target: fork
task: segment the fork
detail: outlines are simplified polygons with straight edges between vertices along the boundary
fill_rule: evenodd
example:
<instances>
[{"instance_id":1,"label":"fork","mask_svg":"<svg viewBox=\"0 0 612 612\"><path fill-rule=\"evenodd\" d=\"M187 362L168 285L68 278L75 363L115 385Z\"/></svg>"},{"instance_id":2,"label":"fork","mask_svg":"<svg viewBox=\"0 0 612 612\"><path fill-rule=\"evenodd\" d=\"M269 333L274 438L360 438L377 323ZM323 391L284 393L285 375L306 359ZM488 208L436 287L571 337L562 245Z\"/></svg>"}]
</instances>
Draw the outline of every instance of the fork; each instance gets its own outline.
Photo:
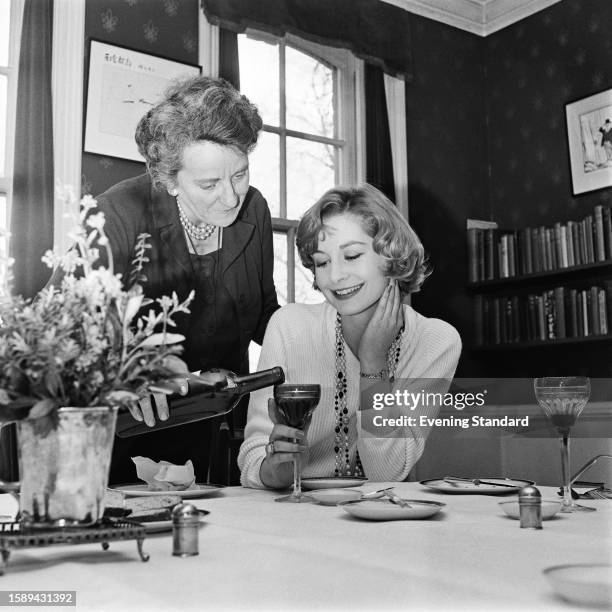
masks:
<instances>
[{"instance_id":1,"label":"fork","mask_svg":"<svg viewBox=\"0 0 612 612\"><path fill-rule=\"evenodd\" d=\"M588 492L589 497L590 497L594 499L609 499L609 497L601 490L599 489L595 489Z\"/></svg>"},{"instance_id":2,"label":"fork","mask_svg":"<svg viewBox=\"0 0 612 612\"><path fill-rule=\"evenodd\" d=\"M375 499L383 497L386 495L386 492L391 490L395 487L387 487L389 488L382 489L375 491L363 494L362 493L361 499Z\"/></svg>"},{"instance_id":3,"label":"fork","mask_svg":"<svg viewBox=\"0 0 612 612\"><path fill-rule=\"evenodd\" d=\"M394 493L392 493L393 487L389 487L387 488L378 490L370 493L362 494L361 500L368 499L375 499L383 497L388 497L391 502L398 505L402 507L411 507L406 501Z\"/></svg>"},{"instance_id":4,"label":"fork","mask_svg":"<svg viewBox=\"0 0 612 612\"><path fill-rule=\"evenodd\" d=\"M400 497L394 493L389 489L384 490L384 494L389 498L391 502L398 505L403 508L411 508L412 506L405 500Z\"/></svg>"}]
</instances>

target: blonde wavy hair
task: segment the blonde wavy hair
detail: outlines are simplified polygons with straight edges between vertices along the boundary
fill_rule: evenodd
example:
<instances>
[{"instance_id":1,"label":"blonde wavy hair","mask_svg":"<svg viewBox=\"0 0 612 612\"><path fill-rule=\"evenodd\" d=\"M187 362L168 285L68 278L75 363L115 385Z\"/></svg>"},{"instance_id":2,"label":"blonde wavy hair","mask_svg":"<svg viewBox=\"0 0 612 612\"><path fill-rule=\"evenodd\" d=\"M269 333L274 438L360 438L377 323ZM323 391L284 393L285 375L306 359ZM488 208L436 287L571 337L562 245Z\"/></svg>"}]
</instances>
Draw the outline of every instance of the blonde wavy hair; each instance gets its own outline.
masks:
<instances>
[{"instance_id":1,"label":"blonde wavy hair","mask_svg":"<svg viewBox=\"0 0 612 612\"><path fill-rule=\"evenodd\" d=\"M368 184L351 187L338 187L328 190L303 216L298 224L296 243L302 264L314 273L313 253L317 251L320 234L325 232L325 220L331 216L349 214L357 218L363 229L373 240L373 251L385 259L384 274L398 281L400 290L404 295L418 292L431 270L426 258L422 243L408 222L399 212L396 206L379 190ZM317 289L316 282L313 286Z\"/></svg>"}]
</instances>

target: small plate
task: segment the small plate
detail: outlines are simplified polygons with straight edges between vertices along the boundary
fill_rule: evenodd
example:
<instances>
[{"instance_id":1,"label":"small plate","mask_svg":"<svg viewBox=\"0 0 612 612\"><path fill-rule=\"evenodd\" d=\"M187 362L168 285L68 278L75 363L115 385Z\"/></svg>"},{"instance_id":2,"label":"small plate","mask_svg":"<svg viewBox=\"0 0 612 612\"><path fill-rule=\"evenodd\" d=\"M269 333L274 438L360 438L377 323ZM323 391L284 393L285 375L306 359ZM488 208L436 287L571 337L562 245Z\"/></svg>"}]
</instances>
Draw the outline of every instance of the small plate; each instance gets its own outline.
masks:
<instances>
[{"instance_id":1,"label":"small plate","mask_svg":"<svg viewBox=\"0 0 612 612\"><path fill-rule=\"evenodd\" d=\"M356 490L347 488L329 488L325 489L310 490L307 496L311 497L321 505L334 506L342 502L352 501L361 499L362 493Z\"/></svg>"},{"instance_id":2,"label":"small plate","mask_svg":"<svg viewBox=\"0 0 612 612\"><path fill-rule=\"evenodd\" d=\"M516 493L522 488L529 485L533 485L535 481L515 479L492 477L483 477L480 479L492 483L499 483L499 485L480 484L476 485L470 482L464 482L458 481L448 482L443 479L433 479L420 481L420 484L439 492L455 494L501 494Z\"/></svg>"},{"instance_id":3,"label":"small plate","mask_svg":"<svg viewBox=\"0 0 612 612\"><path fill-rule=\"evenodd\" d=\"M328 478L302 478L302 489L308 490L338 488L355 487L360 486L366 482L367 482L367 478L359 477L330 477Z\"/></svg>"},{"instance_id":4,"label":"small plate","mask_svg":"<svg viewBox=\"0 0 612 612\"><path fill-rule=\"evenodd\" d=\"M155 533L164 532L172 530L172 520L165 520L161 521L142 522L140 523L145 529L145 533ZM205 522L204 517L210 512L205 510L199 510L200 515L199 520L200 524L203 524Z\"/></svg>"},{"instance_id":5,"label":"small plate","mask_svg":"<svg viewBox=\"0 0 612 612\"><path fill-rule=\"evenodd\" d=\"M552 519L560 510L562 505L562 501L552 500L542 500L541 509L542 507L541 514L543 520ZM520 519L520 513L519 504L518 500L510 500L503 502L499 502L499 504L506 515L514 519Z\"/></svg>"},{"instance_id":6,"label":"small plate","mask_svg":"<svg viewBox=\"0 0 612 612\"><path fill-rule=\"evenodd\" d=\"M111 490L120 492L129 497L140 496L146 496L175 495L185 499L201 498L224 488L216 485L196 484L192 485L189 489L181 490L153 491L149 489L147 484L126 484L124 485L118 485L108 488Z\"/></svg>"},{"instance_id":7,"label":"small plate","mask_svg":"<svg viewBox=\"0 0 612 612\"><path fill-rule=\"evenodd\" d=\"M445 505L444 503L432 501L406 499L405 501L411 506L407 507L403 507L396 504L387 499L371 499L373 500L353 501L349 501L338 504L342 509L353 516L362 519L378 521L422 519L428 518L439 512Z\"/></svg>"},{"instance_id":8,"label":"small plate","mask_svg":"<svg viewBox=\"0 0 612 612\"><path fill-rule=\"evenodd\" d=\"M557 594L562 598L574 604L609 609L612 605L612 564L577 564L575 565L562 565L546 568L543 572Z\"/></svg>"}]
</instances>

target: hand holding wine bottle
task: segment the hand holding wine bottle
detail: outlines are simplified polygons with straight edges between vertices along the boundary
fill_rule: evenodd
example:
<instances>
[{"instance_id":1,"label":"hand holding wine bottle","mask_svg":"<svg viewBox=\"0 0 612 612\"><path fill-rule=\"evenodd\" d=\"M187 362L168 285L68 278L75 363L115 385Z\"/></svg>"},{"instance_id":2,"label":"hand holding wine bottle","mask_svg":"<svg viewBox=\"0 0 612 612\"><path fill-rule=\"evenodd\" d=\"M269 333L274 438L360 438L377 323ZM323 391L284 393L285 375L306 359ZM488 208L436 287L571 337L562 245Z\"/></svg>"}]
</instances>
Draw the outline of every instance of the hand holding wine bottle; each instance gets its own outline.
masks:
<instances>
[{"instance_id":1,"label":"hand holding wine bottle","mask_svg":"<svg viewBox=\"0 0 612 612\"><path fill-rule=\"evenodd\" d=\"M149 427L154 427L158 421L165 421L171 416L167 396L179 397L210 388L214 389L216 385L225 384L229 376L235 376L231 371L218 369L209 371L204 373L196 372L165 380L163 384L149 387L153 392L150 396L143 398L137 403L130 406L130 413L137 422L144 422Z\"/></svg>"},{"instance_id":2,"label":"hand holding wine bottle","mask_svg":"<svg viewBox=\"0 0 612 612\"><path fill-rule=\"evenodd\" d=\"M227 370L210 370L204 373L194 373L182 378L175 378L172 382L150 388L156 393L147 401L141 401L138 408L118 415L116 432L119 437L128 437L218 416L231 411L243 395L255 390L284 382L284 372L279 366L271 369L244 375L237 375ZM151 404L152 398L156 402L155 413Z\"/></svg>"}]
</instances>

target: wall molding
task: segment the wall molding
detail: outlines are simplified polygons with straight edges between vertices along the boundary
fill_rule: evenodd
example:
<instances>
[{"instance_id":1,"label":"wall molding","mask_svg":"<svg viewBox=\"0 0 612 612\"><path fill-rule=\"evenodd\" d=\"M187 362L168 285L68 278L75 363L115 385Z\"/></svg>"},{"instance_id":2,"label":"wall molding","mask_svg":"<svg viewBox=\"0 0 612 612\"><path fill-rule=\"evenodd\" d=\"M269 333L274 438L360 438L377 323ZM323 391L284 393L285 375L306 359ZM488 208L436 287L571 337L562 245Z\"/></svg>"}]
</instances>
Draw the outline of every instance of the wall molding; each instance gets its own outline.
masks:
<instances>
[{"instance_id":1,"label":"wall molding","mask_svg":"<svg viewBox=\"0 0 612 612\"><path fill-rule=\"evenodd\" d=\"M446 0L381 0L410 12L484 37L517 22L560 1L561 0L454 0L450 2Z\"/></svg>"}]
</instances>

